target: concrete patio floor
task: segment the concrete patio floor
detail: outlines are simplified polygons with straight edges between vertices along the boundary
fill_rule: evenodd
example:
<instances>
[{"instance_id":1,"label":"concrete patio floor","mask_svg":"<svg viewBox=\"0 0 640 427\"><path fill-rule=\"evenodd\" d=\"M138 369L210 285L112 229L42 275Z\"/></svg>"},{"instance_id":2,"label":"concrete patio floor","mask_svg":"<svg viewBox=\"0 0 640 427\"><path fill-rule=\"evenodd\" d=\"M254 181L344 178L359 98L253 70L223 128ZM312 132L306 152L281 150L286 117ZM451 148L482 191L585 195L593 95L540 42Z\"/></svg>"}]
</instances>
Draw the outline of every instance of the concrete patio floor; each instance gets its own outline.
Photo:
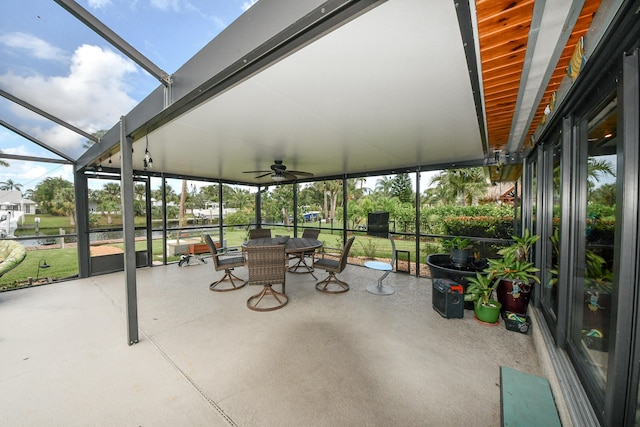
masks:
<instances>
[{"instance_id":1,"label":"concrete patio floor","mask_svg":"<svg viewBox=\"0 0 640 427\"><path fill-rule=\"evenodd\" d=\"M532 336L507 331L501 321L498 327L479 324L467 310L464 319L444 319L431 307L432 281L399 273L391 274L385 281L397 290L392 296L376 296L365 291L366 284L375 283L380 272L349 264L340 277L350 283L350 292L331 296L315 291L315 280L308 274L287 274L288 306L274 312L260 313L246 309L246 299L259 291L259 287L246 287L233 292L215 293L208 290L209 283L223 275L209 263L184 267L172 265L137 270L140 343L127 346L124 273L119 273L0 293L0 412L3 426L44 425L78 426L95 425L144 426L495 426L500 424L499 366L504 365L536 375L543 375ZM235 273L246 279L246 269L240 267Z\"/></svg>"}]
</instances>

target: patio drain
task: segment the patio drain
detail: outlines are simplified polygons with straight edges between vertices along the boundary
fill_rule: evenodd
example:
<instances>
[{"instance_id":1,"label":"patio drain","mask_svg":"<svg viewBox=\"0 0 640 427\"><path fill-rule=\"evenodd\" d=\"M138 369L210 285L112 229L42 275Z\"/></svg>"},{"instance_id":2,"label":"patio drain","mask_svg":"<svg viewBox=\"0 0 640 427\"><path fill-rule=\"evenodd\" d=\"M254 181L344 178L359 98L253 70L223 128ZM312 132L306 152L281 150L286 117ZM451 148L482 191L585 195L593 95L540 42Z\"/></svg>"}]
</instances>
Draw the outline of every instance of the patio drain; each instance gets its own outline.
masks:
<instances>
[{"instance_id":1,"label":"patio drain","mask_svg":"<svg viewBox=\"0 0 640 427\"><path fill-rule=\"evenodd\" d=\"M188 374L181 369L169 356L155 341L147 332L140 328L140 330L143 334L158 350L164 357L191 385L216 412L231 426L238 427L236 423L225 413L223 409L200 388L194 380L190 378Z\"/></svg>"}]
</instances>

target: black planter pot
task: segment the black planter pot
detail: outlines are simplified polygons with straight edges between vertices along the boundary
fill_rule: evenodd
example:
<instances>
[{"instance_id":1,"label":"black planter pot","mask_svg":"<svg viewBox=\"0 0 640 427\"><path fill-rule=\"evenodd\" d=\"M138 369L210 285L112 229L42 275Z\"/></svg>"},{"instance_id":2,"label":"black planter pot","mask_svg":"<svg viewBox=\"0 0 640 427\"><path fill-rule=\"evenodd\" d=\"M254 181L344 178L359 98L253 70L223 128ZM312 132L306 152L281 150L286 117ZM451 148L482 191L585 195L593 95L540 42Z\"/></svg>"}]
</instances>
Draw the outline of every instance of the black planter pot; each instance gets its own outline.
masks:
<instances>
[{"instance_id":1,"label":"black planter pot","mask_svg":"<svg viewBox=\"0 0 640 427\"><path fill-rule=\"evenodd\" d=\"M528 283L506 279L501 279L496 289L497 299L502 305L502 312L510 312L518 314L526 315L533 287L533 283Z\"/></svg>"},{"instance_id":2,"label":"black planter pot","mask_svg":"<svg viewBox=\"0 0 640 427\"><path fill-rule=\"evenodd\" d=\"M441 278L453 280L453 281L462 285L465 291L468 285L466 278L471 277L475 277L476 273L483 270L487 265L486 260L483 260L467 263L466 267L460 268L453 265L449 254L432 254L427 256L426 262L430 269L432 278ZM464 308L470 310L474 310L474 303L471 301L464 301Z\"/></svg>"},{"instance_id":3,"label":"black planter pot","mask_svg":"<svg viewBox=\"0 0 640 427\"><path fill-rule=\"evenodd\" d=\"M456 268L466 268L472 258L473 254L471 250L467 249L452 249L450 259L451 257L451 264Z\"/></svg>"}]
</instances>

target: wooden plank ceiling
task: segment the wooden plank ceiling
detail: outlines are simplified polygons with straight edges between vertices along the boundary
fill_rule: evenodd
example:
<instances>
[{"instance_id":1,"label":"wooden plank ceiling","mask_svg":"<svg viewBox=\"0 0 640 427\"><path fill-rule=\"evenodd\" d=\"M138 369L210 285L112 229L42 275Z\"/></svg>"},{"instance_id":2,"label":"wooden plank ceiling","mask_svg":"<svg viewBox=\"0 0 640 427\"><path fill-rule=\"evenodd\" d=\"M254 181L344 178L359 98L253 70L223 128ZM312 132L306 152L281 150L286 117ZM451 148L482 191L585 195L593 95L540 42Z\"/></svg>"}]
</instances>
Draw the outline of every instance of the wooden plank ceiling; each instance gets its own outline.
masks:
<instances>
[{"instance_id":1,"label":"wooden plank ceiling","mask_svg":"<svg viewBox=\"0 0 640 427\"><path fill-rule=\"evenodd\" d=\"M512 0L477 0L476 4L478 24L479 42L484 90L489 151L506 150L515 111L534 6L535 0L516 1ZM525 141L529 140L543 117L545 107L549 104L553 93L557 90L566 73L566 69L578 39L586 33L600 4L600 0L586 0L576 24L551 77L527 134Z\"/></svg>"}]
</instances>

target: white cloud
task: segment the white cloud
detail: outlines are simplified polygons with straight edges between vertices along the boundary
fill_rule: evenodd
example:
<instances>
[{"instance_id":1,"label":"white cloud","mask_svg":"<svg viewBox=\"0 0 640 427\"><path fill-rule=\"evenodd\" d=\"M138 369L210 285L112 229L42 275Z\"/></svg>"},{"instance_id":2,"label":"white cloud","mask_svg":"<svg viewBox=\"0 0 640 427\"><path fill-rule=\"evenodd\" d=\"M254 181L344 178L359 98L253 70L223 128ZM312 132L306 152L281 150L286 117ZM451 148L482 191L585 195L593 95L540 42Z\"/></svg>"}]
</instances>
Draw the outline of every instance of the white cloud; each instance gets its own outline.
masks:
<instances>
[{"instance_id":1,"label":"white cloud","mask_svg":"<svg viewBox=\"0 0 640 427\"><path fill-rule=\"evenodd\" d=\"M103 8L112 4L112 0L88 0L88 5L90 8L99 9Z\"/></svg>"},{"instance_id":2,"label":"white cloud","mask_svg":"<svg viewBox=\"0 0 640 427\"><path fill-rule=\"evenodd\" d=\"M152 6L161 10L164 11L170 10L175 11L180 11L181 9L180 4L180 0L151 0L151 4Z\"/></svg>"},{"instance_id":3,"label":"white cloud","mask_svg":"<svg viewBox=\"0 0 640 427\"><path fill-rule=\"evenodd\" d=\"M81 154L73 151L74 150L78 150L82 151L81 147L86 138L85 138L66 128L57 125L50 128L35 127L30 129L28 133L45 144L65 153L70 154Z\"/></svg>"},{"instance_id":4,"label":"white cloud","mask_svg":"<svg viewBox=\"0 0 640 427\"><path fill-rule=\"evenodd\" d=\"M129 112L136 102L128 94L127 75L138 71L132 62L110 50L90 45L82 45L73 53L68 75L48 77L40 75L20 76L10 72L0 76L0 87L12 94L65 121L90 133L103 129L109 129L118 121L119 117ZM58 147L78 147L85 140L64 128L55 127L39 136L43 142ZM24 115L17 107L16 113Z\"/></svg>"},{"instance_id":5,"label":"white cloud","mask_svg":"<svg viewBox=\"0 0 640 427\"><path fill-rule=\"evenodd\" d=\"M0 35L0 43L4 44L5 46L25 52L28 56L46 60L65 61L69 59L62 50L33 35L20 32L15 32L6 34Z\"/></svg>"},{"instance_id":6,"label":"white cloud","mask_svg":"<svg viewBox=\"0 0 640 427\"><path fill-rule=\"evenodd\" d=\"M247 10L256 3L257 3L258 0L248 0L250 1L245 1L242 5L242 10L245 11Z\"/></svg>"},{"instance_id":7,"label":"white cloud","mask_svg":"<svg viewBox=\"0 0 640 427\"><path fill-rule=\"evenodd\" d=\"M28 156L32 156L33 152L30 150L24 145L18 145L20 146L16 146L3 149L3 153L8 154L15 155Z\"/></svg>"},{"instance_id":8,"label":"white cloud","mask_svg":"<svg viewBox=\"0 0 640 427\"><path fill-rule=\"evenodd\" d=\"M32 188L49 174L51 168L56 169L57 173L64 173L60 165L45 165L41 163L22 161L8 160L10 168L0 168L0 181L6 181L10 179L15 182L24 186L23 191L28 188Z\"/></svg>"},{"instance_id":9,"label":"white cloud","mask_svg":"<svg viewBox=\"0 0 640 427\"><path fill-rule=\"evenodd\" d=\"M111 6L112 3L111 0L89 0L88 4L90 8L97 9L101 9L104 7Z\"/></svg>"}]
</instances>

